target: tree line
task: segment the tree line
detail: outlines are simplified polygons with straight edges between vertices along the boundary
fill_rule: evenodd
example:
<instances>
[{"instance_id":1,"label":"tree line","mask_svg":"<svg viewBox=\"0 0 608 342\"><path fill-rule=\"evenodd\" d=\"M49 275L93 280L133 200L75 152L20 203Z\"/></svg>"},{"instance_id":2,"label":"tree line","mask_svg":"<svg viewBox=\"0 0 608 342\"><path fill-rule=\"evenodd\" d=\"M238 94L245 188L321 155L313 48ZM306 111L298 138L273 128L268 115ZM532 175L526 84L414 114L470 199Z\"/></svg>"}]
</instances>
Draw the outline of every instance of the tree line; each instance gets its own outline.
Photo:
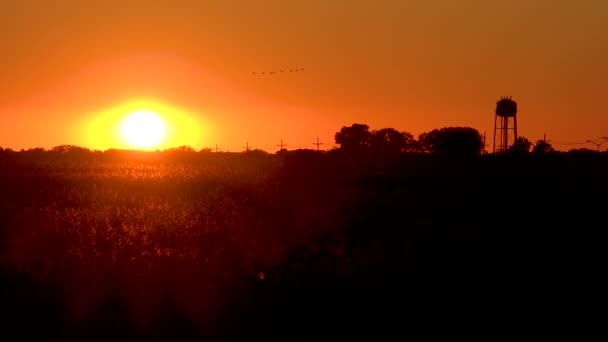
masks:
<instances>
[{"instance_id":1,"label":"tree line","mask_svg":"<svg viewBox=\"0 0 608 342\"><path fill-rule=\"evenodd\" d=\"M485 153L485 147L484 139L478 130L470 127L445 127L420 134L417 140L411 133L404 131L399 131L393 128L386 128L370 131L369 125L356 123L350 126L345 126L335 134L335 140L341 149L354 152L370 151L378 153L410 152L417 153L430 153L444 156L465 157L475 156ZM505 153L512 154L525 154L529 153L544 154L555 152L551 144L544 140L539 140L534 144L524 137L518 137Z\"/></svg>"},{"instance_id":2,"label":"tree line","mask_svg":"<svg viewBox=\"0 0 608 342\"><path fill-rule=\"evenodd\" d=\"M399 131L393 128L384 128L377 130L371 130L367 124L354 123L350 126L345 126L335 133L335 143L339 146L339 150L354 153L360 153L366 151L383 154L408 153L428 153L442 156L463 157L471 157L486 153L486 145L483 137L478 130L470 127L445 127L420 134L417 139L410 133L406 131ZM19 151L34 155L46 154L47 151L52 154L65 155L65 154L82 156L94 154L110 155L125 152L130 150L109 149L105 151L92 151L83 147L72 145L59 145L48 150L38 147ZM551 144L544 140L539 140L534 143L520 135L505 153L512 154L546 154L555 152ZM187 154L197 153L195 149L187 145L183 145L161 151L130 151L136 153L154 153ZM213 153L212 148L202 148L199 153ZM16 152L9 148L4 149L0 146L0 152ZM267 152L260 150L255 150L258 154Z\"/></svg>"}]
</instances>

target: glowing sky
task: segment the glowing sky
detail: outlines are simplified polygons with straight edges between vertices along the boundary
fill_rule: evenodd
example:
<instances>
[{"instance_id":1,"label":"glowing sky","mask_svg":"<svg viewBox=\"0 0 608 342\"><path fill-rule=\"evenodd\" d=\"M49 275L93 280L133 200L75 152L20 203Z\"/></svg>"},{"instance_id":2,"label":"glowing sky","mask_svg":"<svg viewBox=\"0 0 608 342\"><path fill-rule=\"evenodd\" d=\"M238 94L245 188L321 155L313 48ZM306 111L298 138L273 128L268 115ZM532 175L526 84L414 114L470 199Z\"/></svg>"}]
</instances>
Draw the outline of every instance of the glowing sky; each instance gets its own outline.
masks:
<instances>
[{"instance_id":1,"label":"glowing sky","mask_svg":"<svg viewBox=\"0 0 608 342\"><path fill-rule=\"evenodd\" d=\"M311 147L318 136L328 149L334 144L333 136L342 126L365 122L373 129L391 127L417 134L446 126L471 126L492 137L495 102L502 96L511 96L519 103L518 132L532 140L541 139L544 132L558 150L595 145L562 145L608 135L608 112L605 102L608 74L608 1L602 0L458 0L340 1L158 0L1 0L0 5L0 146L15 149L69 144L103 149L112 140L91 137L90 123L119 108L143 101L170 109L166 115L201 127L196 136L190 133L172 143L189 144L197 149L217 146L226 151L241 151L246 144L273 152L282 138L289 148ZM300 68L304 71L261 76L251 72L290 70Z\"/></svg>"}]
</instances>

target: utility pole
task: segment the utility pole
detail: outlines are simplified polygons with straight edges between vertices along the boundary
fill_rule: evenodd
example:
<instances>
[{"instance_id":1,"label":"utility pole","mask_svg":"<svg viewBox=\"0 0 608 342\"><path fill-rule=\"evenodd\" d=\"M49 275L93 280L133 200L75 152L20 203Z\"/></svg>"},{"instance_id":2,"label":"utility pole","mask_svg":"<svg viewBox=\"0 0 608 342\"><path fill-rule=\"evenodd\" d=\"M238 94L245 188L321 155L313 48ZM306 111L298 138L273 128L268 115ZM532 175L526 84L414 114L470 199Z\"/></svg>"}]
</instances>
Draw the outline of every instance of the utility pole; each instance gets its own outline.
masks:
<instances>
[{"instance_id":1,"label":"utility pole","mask_svg":"<svg viewBox=\"0 0 608 342\"><path fill-rule=\"evenodd\" d=\"M281 142L280 145L276 145L280 147L280 150L283 150L283 147L286 146L287 146L287 144L283 144L283 140L281 138Z\"/></svg>"},{"instance_id":2,"label":"utility pole","mask_svg":"<svg viewBox=\"0 0 608 342\"><path fill-rule=\"evenodd\" d=\"M215 151L217 154L218 150L218 146L219 145L215 144Z\"/></svg>"},{"instance_id":3,"label":"utility pole","mask_svg":"<svg viewBox=\"0 0 608 342\"><path fill-rule=\"evenodd\" d=\"M320 149L320 145L325 144L320 142L319 143L319 139L317 136L317 140L316 143L312 142L314 143L312 144L317 146L317 151L321 150Z\"/></svg>"},{"instance_id":4,"label":"utility pole","mask_svg":"<svg viewBox=\"0 0 608 342\"><path fill-rule=\"evenodd\" d=\"M250 148L248 142L247 142L245 147L242 148L246 148L246 152L249 152Z\"/></svg>"}]
</instances>

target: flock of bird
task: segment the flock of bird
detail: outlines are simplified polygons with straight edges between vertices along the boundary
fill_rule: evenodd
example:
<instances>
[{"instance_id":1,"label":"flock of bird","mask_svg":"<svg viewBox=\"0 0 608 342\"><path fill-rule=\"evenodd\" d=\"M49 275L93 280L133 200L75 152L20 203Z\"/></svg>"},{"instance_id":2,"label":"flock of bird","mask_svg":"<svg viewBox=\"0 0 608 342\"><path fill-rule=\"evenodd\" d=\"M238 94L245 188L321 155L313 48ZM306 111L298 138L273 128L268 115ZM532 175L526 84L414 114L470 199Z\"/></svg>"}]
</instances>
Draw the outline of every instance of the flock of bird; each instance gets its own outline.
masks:
<instances>
[{"instance_id":1,"label":"flock of bird","mask_svg":"<svg viewBox=\"0 0 608 342\"><path fill-rule=\"evenodd\" d=\"M302 68L298 68L300 69L291 69L276 71L268 71L256 72L252 72L252 75L261 75L261 76L278 74L283 73L300 72L305 70Z\"/></svg>"}]
</instances>

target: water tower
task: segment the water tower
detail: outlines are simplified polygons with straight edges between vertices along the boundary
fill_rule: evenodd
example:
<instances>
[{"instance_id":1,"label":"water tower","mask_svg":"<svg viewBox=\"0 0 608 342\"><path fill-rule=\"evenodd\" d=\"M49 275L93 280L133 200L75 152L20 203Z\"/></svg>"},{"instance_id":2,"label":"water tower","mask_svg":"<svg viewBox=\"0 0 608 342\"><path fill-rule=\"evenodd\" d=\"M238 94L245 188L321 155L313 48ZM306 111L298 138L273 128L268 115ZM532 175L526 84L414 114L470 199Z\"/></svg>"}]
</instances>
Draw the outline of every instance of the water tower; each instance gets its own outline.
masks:
<instances>
[{"instance_id":1,"label":"water tower","mask_svg":"<svg viewBox=\"0 0 608 342\"><path fill-rule=\"evenodd\" d=\"M494 134L494 138L493 153L506 151L516 140L517 138L517 121L516 117L517 111L517 103L510 98L512 97L501 97L496 106Z\"/></svg>"}]
</instances>

